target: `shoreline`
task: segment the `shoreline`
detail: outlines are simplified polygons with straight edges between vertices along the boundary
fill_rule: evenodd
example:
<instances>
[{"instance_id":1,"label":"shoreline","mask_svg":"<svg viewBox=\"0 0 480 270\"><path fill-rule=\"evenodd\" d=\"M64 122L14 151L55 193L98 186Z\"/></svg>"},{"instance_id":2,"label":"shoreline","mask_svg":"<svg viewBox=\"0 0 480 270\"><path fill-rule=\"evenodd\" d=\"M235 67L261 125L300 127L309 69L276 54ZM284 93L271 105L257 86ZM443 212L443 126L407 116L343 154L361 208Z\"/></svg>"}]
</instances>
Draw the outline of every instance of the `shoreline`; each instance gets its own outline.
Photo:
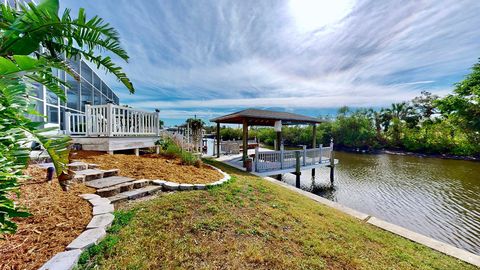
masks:
<instances>
[{"instance_id":1,"label":"shoreline","mask_svg":"<svg viewBox=\"0 0 480 270\"><path fill-rule=\"evenodd\" d=\"M422 158L435 158L455 160L462 160L469 161L480 162L480 158L473 156L464 156L445 154L436 154L418 153L409 151L401 150L386 149L372 150L358 150L351 148L340 147L342 148L334 148L335 151L339 151L343 152L361 154L386 154L391 155L408 156L412 156Z\"/></svg>"},{"instance_id":2,"label":"shoreline","mask_svg":"<svg viewBox=\"0 0 480 270\"><path fill-rule=\"evenodd\" d=\"M465 156L446 154L434 154L420 153L402 150L388 149L380 149L368 150L357 148L353 148L334 146L334 151L338 151L342 152L360 154L368 154L372 155L379 154L384 154L406 156L413 156L421 158L435 158L455 160L462 160L469 161L480 162L480 157L470 156ZM262 144L262 147L268 148L273 150L273 146ZM290 148L295 149L298 147L286 146L286 149Z\"/></svg>"}]
</instances>

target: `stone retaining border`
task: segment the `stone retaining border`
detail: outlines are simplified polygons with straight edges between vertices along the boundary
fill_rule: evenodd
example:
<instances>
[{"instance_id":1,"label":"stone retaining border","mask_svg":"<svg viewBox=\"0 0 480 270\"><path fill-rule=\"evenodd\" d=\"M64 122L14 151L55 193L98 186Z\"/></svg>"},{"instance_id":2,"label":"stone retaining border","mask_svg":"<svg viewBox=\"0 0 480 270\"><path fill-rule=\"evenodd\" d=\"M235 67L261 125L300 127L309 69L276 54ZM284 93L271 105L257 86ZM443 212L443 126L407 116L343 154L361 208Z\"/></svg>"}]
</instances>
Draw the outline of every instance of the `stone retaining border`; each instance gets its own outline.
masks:
<instances>
[{"instance_id":1,"label":"stone retaining border","mask_svg":"<svg viewBox=\"0 0 480 270\"><path fill-rule=\"evenodd\" d=\"M58 253L43 265L39 270L72 270L77 264L81 253L87 248L95 244L98 244L106 235L106 231L111 225L114 218L113 214L114 208L108 199L105 199L95 194L83 194L79 196L88 201L92 206L92 218L85 230L66 247L66 251Z\"/></svg>"},{"instance_id":2,"label":"stone retaining border","mask_svg":"<svg viewBox=\"0 0 480 270\"><path fill-rule=\"evenodd\" d=\"M231 179L230 175L215 167L211 165L207 164L204 164L216 170L222 174L223 178L214 182L206 184L188 184L172 182L160 179L151 181L155 185L163 186L162 187L162 188L168 191L180 191L197 190L201 190L212 187L221 185L226 182L227 182Z\"/></svg>"},{"instance_id":3,"label":"stone retaining border","mask_svg":"<svg viewBox=\"0 0 480 270\"><path fill-rule=\"evenodd\" d=\"M295 187L270 177L263 177L270 182L305 196L315 201L340 211L346 214L382 229L403 237L420 244L424 245L442 253L458 259L478 267L480 267L480 256L467 251L418 233L412 231L402 227L358 211L329 200L309 192Z\"/></svg>"},{"instance_id":4,"label":"stone retaining border","mask_svg":"<svg viewBox=\"0 0 480 270\"><path fill-rule=\"evenodd\" d=\"M114 219L113 213L114 209L114 205L107 199L95 194L81 194L79 196L88 201L92 206L92 218L84 231L66 247L66 251L57 253L38 270L72 270L77 264L80 256L83 251L89 247L100 242L106 235L106 231L111 225ZM205 164L219 171L223 176L223 178L212 183L206 184L182 184L161 180L156 180L150 181L155 185L157 185L168 191L174 191L203 190L210 187L221 185L231 179L230 175L211 165ZM134 181L138 184L143 183L145 179Z\"/></svg>"}]
</instances>

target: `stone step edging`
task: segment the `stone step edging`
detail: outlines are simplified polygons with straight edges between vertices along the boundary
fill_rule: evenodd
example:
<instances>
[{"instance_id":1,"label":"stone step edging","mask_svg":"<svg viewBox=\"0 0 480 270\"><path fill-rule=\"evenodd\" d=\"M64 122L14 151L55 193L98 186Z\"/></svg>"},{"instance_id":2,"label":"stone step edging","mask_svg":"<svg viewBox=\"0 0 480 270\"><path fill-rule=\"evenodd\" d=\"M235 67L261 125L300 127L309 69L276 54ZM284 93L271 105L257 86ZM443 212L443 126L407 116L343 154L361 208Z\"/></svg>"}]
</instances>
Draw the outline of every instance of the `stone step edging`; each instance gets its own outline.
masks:
<instances>
[{"instance_id":1,"label":"stone step edging","mask_svg":"<svg viewBox=\"0 0 480 270\"><path fill-rule=\"evenodd\" d=\"M77 264L81 253L87 248L95 244L98 244L106 235L106 231L111 225L114 219L113 213L114 209L113 205L107 200L103 200L103 198L95 194L83 194L79 196L88 201L92 206L92 218L84 231L66 247L66 251L57 253L38 270L72 270Z\"/></svg>"},{"instance_id":2,"label":"stone step edging","mask_svg":"<svg viewBox=\"0 0 480 270\"><path fill-rule=\"evenodd\" d=\"M152 180L152 184L162 186L162 188L168 191L179 191L198 190L202 190L216 186L219 186L231 180L231 176L228 174L217 168L211 165L207 164L206 165L216 170L223 175L223 178L214 182L205 184L192 184L178 183L165 180Z\"/></svg>"}]
</instances>

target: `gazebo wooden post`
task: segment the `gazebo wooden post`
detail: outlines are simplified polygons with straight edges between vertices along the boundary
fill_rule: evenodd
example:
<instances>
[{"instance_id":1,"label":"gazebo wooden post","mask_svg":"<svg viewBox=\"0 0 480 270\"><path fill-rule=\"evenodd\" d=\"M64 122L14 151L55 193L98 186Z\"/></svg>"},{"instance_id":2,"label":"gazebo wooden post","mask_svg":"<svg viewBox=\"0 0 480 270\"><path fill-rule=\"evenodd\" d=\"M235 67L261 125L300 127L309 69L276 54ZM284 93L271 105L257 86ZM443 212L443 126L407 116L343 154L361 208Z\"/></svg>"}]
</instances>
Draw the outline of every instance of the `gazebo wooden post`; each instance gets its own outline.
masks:
<instances>
[{"instance_id":1,"label":"gazebo wooden post","mask_svg":"<svg viewBox=\"0 0 480 270\"><path fill-rule=\"evenodd\" d=\"M217 122L216 135L217 142L216 149L217 158L221 157L220 156L220 122Z\"/></svg>"},{"instance_id":2,"label":"gazebo wooden post","mask_svg":"<svg viewBox=\"0 0 480 270\"><path fill-rule=\"evenodd\" d=\"M315 149L316 147L316 124L315 122L312 126L312 149ZM312 168L311 175L312 173L312 177L315 177L315 168ZM320 159L321 161L321 156Z\"/></svg>"},{"instance_id":3,"label":"gazebo wooden post","mask_svg":"<svg viewBox=\"0 0 480 270\"><path fill-rule=\"evenodd\" d=\"M276 138L277 136L276 141L277 141L276 145L276 149L274 150L279 151L282 149L281 143L282 145L282 133L281 131L277 131L276 134ZM280 174L276 175L277 180L282 180L282 176L283 175ZM282 154L283 153L279 154L282 155Z\"/></svg>"},{"instance_id":4,"label":"gazebo wooden post","mask_svg":"<svg viewBox=\"0 0 480 270\"><path fill-rule=\"evenodd\" d=\"M243 162L244 167L246 162L248 155L248 121L247 119L243 119L243 156L242 158Z\"/></svg>"},{"instance_id":5,"label":"gazebo wooden post","mask_svg":"<svg viewBox=\"0 0 480 270\"><path fill-rule=\"evenodd\" d=\"M282 139L282 133L281 131L277 131L276 134L276 142L277 140L276 149L274 150L279 151L280 151L281 147Z\"/></svg>"}]
</instances>

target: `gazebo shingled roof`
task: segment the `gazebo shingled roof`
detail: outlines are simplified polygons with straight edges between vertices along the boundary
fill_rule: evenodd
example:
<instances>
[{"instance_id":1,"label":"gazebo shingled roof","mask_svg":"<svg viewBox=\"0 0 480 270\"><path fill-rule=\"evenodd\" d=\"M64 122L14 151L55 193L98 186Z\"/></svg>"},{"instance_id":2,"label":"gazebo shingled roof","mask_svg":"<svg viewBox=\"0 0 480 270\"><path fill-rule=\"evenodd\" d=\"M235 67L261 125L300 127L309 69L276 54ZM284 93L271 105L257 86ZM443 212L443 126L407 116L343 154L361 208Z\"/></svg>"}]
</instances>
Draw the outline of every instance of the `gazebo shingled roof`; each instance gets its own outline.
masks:
<instances>
[{"instance_id":1,"label":"gazebo shingled roof","mask_svg":"<svg viewBox=\"0 0 480 270\"><path fill-rule=\"evenodd\" d=\"M293 124L312 124L324 122L322 120L313 117L297 114L286 112L280 112L267 110L253 109L246 109L241 111L226 115L215 118L209 121L219 123L242 124L245 118L249 125L274 126L275 121L282 120L282 124L286 125Z\"/></svg>"},{"instance_id":2,"label":"gazebo shingled roof","mask_svg":"<svg viewBox=\"0 0 480 270\"><path fill-rule=\"evenodd\" d=\"M231 124L243 124L243 134L242 138L243 144L243 151L242 158L245 162L247 160L248 138L248 126L275 126L275 122L281 120L281 125L304 124L309 124L314 126L318 123L324 122L317 118L291 113L266 110L252 109L248 109L212 119L209 121L217 123L216 133L217 143L217 157L220 156L220 123ZM281 131L277 131L277 149L278 151L282 141ZM316 147L316 128L313 128L312 141L312 146Z\"/></svg>"}]
</instances>

